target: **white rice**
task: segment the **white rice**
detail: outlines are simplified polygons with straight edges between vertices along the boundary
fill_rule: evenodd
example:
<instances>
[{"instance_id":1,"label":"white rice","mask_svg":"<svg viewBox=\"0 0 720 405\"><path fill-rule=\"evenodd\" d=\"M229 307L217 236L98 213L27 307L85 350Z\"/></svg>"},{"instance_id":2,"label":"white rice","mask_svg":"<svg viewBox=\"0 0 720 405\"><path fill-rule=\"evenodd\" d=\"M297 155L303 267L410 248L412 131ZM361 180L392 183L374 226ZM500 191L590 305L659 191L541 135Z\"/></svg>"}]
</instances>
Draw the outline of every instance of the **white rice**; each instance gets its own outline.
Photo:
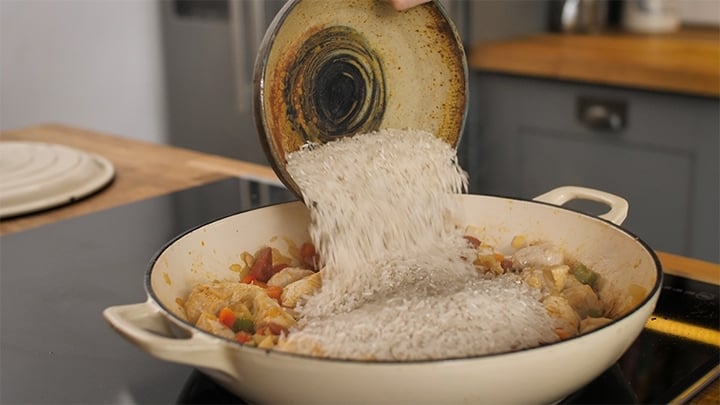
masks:
<instances>
[{"instance_id":1,"label":"white rice","mask_svg":"<svg viewBox=\"0 0 720 405\"><path fill-rule=\"evenodd\" d=\"M539 292L525 286L512 274L488 280L471 265L475 253L463 237L463 229L452 225L460 221L456 195L467 190L467 176L458 164L455 149L428 132L408 130L385 130L305 148L289 155L287 169L299 187L311 214L310 236L324 261L323 288L298 309L301 319L296 330L292 330L286 342L296 352L311 354L319 347L324 356L338 358L393 360L442 359L514 350L556 340L551 321L540 301Z\"/></svg>"}]
</instances>

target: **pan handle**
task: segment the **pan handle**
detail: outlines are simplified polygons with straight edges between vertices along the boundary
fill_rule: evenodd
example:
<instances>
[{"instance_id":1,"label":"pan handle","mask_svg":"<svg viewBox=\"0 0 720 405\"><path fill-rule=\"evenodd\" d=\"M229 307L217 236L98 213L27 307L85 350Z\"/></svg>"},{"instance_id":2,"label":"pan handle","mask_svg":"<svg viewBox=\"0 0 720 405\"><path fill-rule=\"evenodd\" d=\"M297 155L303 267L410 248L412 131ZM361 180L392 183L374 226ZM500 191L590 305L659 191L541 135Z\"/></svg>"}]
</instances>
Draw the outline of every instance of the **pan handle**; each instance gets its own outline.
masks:
<instances>
[{"instance_id":1,"label":"pan handle","mask_svg":"<svg viewBox=\"0 0 720 405\"><path fill-rule=\"evenodd\" d=\"M189 331L189 337L173 337L169 332L167 320L154 303L149 300L142 303L115 306L107 308L103 311L103 316L118 333L137 346L148 353L158 358L173 362L222 371L232 376L236 375L230 359L216 338L211 338L200 333Z\"/></svg>"},{"instance_id":2,"label":"pan handle","mask_svg":"<svg viewBox=\"0 0 720 405\"><path fill-rule=\"evenodd\" d=\"M597 216L620 226L627 216L629 204L625 199L616 195L602 191L589 188L573 186L564 186L549 191L534 198L533 200L561 206L570 201L578 199L590 200L605 204L610 207L609 211L603 214Z\"/></svg>"}]
</instances>

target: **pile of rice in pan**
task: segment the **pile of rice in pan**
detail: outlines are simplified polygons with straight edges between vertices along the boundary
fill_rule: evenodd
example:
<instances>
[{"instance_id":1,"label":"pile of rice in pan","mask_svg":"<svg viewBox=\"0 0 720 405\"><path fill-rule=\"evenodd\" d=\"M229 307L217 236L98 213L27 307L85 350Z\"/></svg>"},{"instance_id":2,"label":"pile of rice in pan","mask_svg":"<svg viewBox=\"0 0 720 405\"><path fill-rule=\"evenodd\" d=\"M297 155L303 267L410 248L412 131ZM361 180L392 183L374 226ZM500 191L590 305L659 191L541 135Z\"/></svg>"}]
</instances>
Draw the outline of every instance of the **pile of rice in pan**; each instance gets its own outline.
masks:
<instances>
[{"instance_id":1,"label":"pile of rice in pan","mask_svg":"<svg viewBox=\"0 0 720 405\"><path fill-rule=\"evenodd\" d=\"M429 132L411 130L382 130L377 132L339 139L322 145L308 145L288 156L287 170L298 185L311 216L310 235L323 261L322 288L297 308L299 322L278 345L279 350L337 358L398 361L456 358L515 350L558 340L547 312L540 301L540 291L523 284L515 274L489 275L478 271L468 259L476 253L464 237L465 226L456 195L467 190L467 175L459 165L455 149Z\"/></svg>"}]
</instances>

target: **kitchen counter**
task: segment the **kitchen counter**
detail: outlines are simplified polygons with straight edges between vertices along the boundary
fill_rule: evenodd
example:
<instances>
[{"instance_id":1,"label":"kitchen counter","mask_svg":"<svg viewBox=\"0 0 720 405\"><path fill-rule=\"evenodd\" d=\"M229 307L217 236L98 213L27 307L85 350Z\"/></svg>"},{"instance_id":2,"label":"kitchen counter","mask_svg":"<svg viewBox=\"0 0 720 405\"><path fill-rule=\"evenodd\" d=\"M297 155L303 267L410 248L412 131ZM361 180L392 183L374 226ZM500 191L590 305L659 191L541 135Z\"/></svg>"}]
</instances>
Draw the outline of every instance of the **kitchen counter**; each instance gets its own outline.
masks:
<instances>
[{"instance_id":1,"label":"kitchen counter","mask_svg":"<svg viewBox=\"0 0 720 405\"><path fill-rule=\"evenodd\" d=\"M116 174L114 181L107 189L83 201L38 214L0 221L0 235L16 232L98 211L214 181L229 176L257 177L274 181L278 181L273 171L268 167L174 147L143 142L60 125L45 125L41 126L0 133L0 141L29 141L61 144L103 156L110 160L115 166Z\"/></svg>"},{"instance_id":2,"label":"kitchen counter","mask_svg":"<svg viewBox=\"0 0 720 405\"><path fill-rule=\"evenodd\" d=\"M598 34L544 34L512 40L472 44L468 53L469 67L474 70L614 86L708 97L720 97L720 32L716 29L687 29L671 34L648 35L614 32Z\"/></svg>"},{"instance_id":3,"label":"kitchen counter","mask_svg":"<svg viewBox=\"0 0 720 405\"><path fill-rule=\"evenodd\" d=\"M66 206L32 215L0 221L0 235L16 234L66 219L88 215L110 208L124 206L133 202L216 181L220 179L243 176L255 177L272 182L278 182L271 168L183 149L137 141L81 129L57 125L45 125L2 133L0 141L20 140L58 143L97 153L111 160L116 169L116 179L109 187L95 195ZM720 285L720 265L661 252L657 252L666 273L695 279ZM718 403L720 399L720 383L716 381L694 398L693 403Z\"/></svg>"}]
</instances>

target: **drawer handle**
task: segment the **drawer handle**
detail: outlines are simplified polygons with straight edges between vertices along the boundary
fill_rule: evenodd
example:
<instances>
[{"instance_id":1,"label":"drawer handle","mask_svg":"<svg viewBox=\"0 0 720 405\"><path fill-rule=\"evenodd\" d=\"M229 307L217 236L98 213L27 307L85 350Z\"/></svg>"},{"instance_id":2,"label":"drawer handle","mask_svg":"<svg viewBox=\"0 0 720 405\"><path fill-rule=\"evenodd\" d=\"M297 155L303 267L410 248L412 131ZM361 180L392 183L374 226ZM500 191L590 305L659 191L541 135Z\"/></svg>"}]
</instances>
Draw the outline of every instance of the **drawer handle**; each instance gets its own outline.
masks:
<instances>
[{"instance_id":1,"label":"drawer handle","mask_svg":"<svg viewBox=\"0 0 720 405\"><path fill-rule=\"evenodd\" d=\"M588 98L582 97L578 99L578 118L580 122L590 129L614 132L618 132L624 129L627 125L627 107L625 101L607 100L602 100L594 98Z\"/></svg>"}]
</instances>

